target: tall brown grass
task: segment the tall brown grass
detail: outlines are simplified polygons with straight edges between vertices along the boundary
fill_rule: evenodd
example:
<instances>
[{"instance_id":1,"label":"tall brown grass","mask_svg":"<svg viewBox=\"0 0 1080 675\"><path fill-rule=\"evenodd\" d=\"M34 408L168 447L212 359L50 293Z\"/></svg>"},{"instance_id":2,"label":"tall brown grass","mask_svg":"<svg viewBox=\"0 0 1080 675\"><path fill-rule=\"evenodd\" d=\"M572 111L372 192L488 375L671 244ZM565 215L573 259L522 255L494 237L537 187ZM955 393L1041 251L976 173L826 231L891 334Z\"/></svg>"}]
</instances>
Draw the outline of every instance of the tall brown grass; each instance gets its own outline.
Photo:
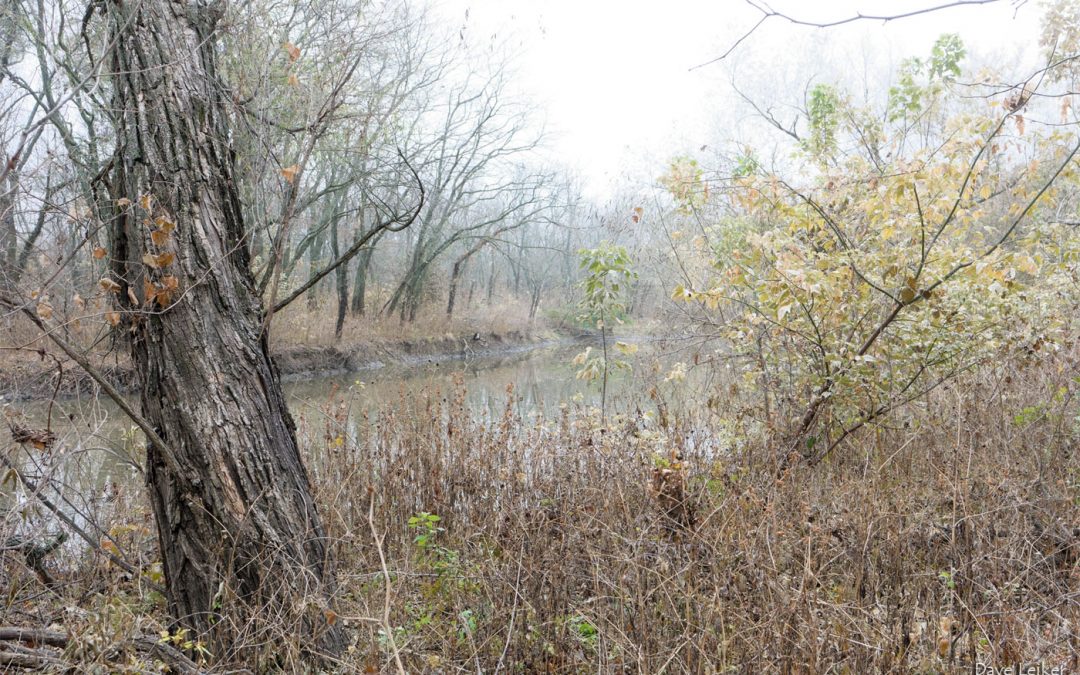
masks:
<instances>
[{"instance_id":1,"label":"tall brown grass","mask_svg":"<svg viewBox=\"0 0 1080 675\"><path fill-rule=\"evenodd\" d=\"M988 364L891 416L885 424L857 435L819 467L782 470L781 445L762 423L756 393L727 390L709 405L670 406L662 420L647 414L649 400L624 400L603 429L596 411L572 403L528 419L519 416L511 387L503 415L490 420L467 409L462 386L386 402L378 412L366 412L341 392L328 392L324 406L300 415L300 430L311 452L309 467L335 549L340 585L338 603L326 618L348 624L355 642L338 667L342 672L691 673L928 673L971 672L977 663L1000 666L1021 663L1080 669L1080 459L1077 455L1076 353L1008 364ZM122 613L128 626L166 627L161 604L141 579L128 579L89 556L54 573L69 582L49 596L14 556L5 556L3 622L68 623L76 632ZM250 638L267 662L289 671L304 648L286 625ZM137 502L102 518L113 523L147 523ZM130 529L125 546L152 552L152 536ZM85 609L74 619L61 608L75 602ZM684 392L690 404L706 396ZM79 663L77 650L62 657Z\"/></svg>"}]
</instances>

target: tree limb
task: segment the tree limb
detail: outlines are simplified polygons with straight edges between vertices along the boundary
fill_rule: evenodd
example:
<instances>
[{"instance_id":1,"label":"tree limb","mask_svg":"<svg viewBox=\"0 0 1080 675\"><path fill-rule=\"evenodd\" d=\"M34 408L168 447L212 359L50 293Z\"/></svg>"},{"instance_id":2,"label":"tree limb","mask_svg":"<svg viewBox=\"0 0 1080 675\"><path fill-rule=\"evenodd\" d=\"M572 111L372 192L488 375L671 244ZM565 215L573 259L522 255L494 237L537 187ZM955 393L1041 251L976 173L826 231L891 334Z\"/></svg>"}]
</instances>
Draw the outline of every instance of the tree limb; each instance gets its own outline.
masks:
<instances>
[{"instance_id":1,"label":"tree limb","mask_svg":"<svg viewBox=\"0 0 1080 675\"><path fill-rule=\"evenodd\" d=\"M710 60L691 67L690 72L724 60L759 29L766 21L774 17L783 19L794 25L819 28L830 28L860 21L879 21L883 23L930 13L951 8L972 5L989 5L1003 0L955 0L937 5L895 14L864 14L860 12L839 20L820 22L797 18L747 0L747 4L762 13L761 18L748 30L744 33L722 54Z\"/></svg>"},{"instance_id":2,"label":"tree limb","mask_svg":"<svg viewBox=\"0 0 1080 675\"><path fill-rule=\"evenodd\" d=\"M273 305L268 314L266 321L268 324L273 314L279 312L340 266L350 261L374 236L383 231L399 231L411 225L417 218L425 202L425 191L423 183L416 171L409 163L405 161L417 184L420 194L417 205L411 213L404 217L398 216L377 225L355 241L351 247L342 255L315 274L283 300Z\"/></svg>"},{"instance_id":3,"label":"tree limb","mask_svg":"<svg viewBox=\"0 0 1080 675\"><path fill-rule=\"evenodd\" d=\"M42 321L26 303L20 303L5 295L0 294L0 305L6 306L17 312L22 312L39 330L87 373L132 421L136 424L145 435L148 441L158 449L171 469L179 475L184 474L168 445L149 421L135 410L130 403L113 385L104 374L100 371L82 354L54 331L47 328Z\"/></svg>"}]
</instances>

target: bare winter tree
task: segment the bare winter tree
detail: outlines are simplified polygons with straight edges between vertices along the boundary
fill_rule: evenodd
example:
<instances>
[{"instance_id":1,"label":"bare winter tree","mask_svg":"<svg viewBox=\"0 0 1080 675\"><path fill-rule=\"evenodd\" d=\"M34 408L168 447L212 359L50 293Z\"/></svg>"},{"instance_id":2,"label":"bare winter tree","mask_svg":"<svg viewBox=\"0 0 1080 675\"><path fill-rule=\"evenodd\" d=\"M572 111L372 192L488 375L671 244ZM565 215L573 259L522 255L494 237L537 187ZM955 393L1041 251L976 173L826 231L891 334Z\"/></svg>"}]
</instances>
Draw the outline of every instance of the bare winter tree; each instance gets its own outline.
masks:
<instances>
[{"instance_id":1,"label":"bare winter tree","mask_svg":"<svg viewBox=\"0 0 1080 675\"><path fill-rule=\"evenodd\" d=\"M538 143L538 137L528 129L525 116L504 100L504 73L497 71L478 87L469 79L454 87L446 101L427 116L435 134L423 136L416 154L424 158L422 171L428 190L427 202L410 234L405 271L384 309L389 315L399 310L402 321L415 319L424 283L435 261L458 242L490 235L492 229L521 227L543 210L542 188L547 176L521 169L520 162Z\"/></svg>"}]
</instances>

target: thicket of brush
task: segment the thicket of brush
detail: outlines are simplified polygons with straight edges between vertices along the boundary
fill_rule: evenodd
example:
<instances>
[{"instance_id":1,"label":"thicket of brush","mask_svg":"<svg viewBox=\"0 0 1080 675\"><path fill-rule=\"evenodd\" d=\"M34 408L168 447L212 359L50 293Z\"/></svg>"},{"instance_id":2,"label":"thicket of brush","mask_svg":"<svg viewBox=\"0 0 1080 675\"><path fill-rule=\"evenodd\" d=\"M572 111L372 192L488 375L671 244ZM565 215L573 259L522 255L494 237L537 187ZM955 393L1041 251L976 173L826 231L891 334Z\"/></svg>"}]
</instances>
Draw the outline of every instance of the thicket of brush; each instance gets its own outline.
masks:
<instances>
[{"instance_id":1,"label":"thicket of brush","mask_svg":"<svg viewBox=\"0 0 1080 675\"><path fill-rule=\"evenodd\" d=\"M353 407L348 392L331 392L323 409L299 416L300 431L311 449L309 468L339 563L338 605L325 615L348 626L355 641L340 669L346 672L893 672L965 672L978 663L1080 667L1080 460L1077 456L1076 353L1065 353L972 371L852 438L816 468L795 463L782 471L785 444L760 420L759 392L726 391L705 405L664 405L667 415L651 415L657 400L619 402L625 412L602 422L597 412L572 403L528 420L519 417L510 388L502 418L480 420L466 408L462 388L391 401L377 414ZM132 637L169 631L157 581L152 523L139 492L129 488L101 503L94 517L117 541L106 543L142 572L132 576L91 552L48 556L45 580L16 552L4 553L0 623L54 627L70 637L63 645L2 641L3 653L53 658L50 668L153 670L163 657ZM262 663L290 671L304 648L291 626L253 635L236 650L263 654ZM170 634L165 641L199 661L198 636ZM694 402L707 396L685 390L676 394ZM227 669L228 655L215 654L216 668Z\"/></svg>"}]
</instances>

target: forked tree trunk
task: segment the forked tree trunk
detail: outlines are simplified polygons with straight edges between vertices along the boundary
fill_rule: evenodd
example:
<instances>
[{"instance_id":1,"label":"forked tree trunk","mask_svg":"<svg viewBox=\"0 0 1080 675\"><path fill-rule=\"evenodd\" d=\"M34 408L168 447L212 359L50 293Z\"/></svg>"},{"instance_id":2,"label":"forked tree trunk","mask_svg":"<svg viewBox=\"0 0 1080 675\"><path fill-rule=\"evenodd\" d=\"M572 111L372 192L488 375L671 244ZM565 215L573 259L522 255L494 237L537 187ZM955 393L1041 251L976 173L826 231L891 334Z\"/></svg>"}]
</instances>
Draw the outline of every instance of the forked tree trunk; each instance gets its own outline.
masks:
<instances>
[{"instance_id":1,"label":"forked tree trunk","mask_svg":"<svg viewBox=\"0 0 1080 675\"><path fill-rule=\"evenodd\" d=\"M471 248L461 255L453 264L449 286L447 308L446 313L448 318L452 318L455 305L458 284L461 272L468 260L486 246L489 242L486 240L481 240Z\"/></svg>"},{"instance_id":2,"label":"forked tree trunk","mask_svg":"<svg viewBox=\"0 0 1080 675\"><path fill-rule=\"evenodd\" d=\"M337 653L344 647L344 635L329 608L335 583L329 548L298 448L295 431L261 325L263 312L249 269L243 216L237 192L222 88L216 79L214 28L223 8L178 0L107 1L112 50L112 68L119 149L112 174L112 279L121 286L116 298L132 328L132 356L141 380L141 406L168 448L148 448L147 479L158 529L170 610L178 624L193 630L218 658L269 658L299 641L308 652Z\"/></svg>"},{"instance_id":3,"label":"forked tree trunk","mask_svg":"<svg viewBox=\"0 0 1080 675\"><path fill-rule=\"evenodd\" d=\"M544 286L542 281L536 284L532 289L529 313L528 318L530 327L533 325L540 303Z\"/></svg>"}]
</instances>

